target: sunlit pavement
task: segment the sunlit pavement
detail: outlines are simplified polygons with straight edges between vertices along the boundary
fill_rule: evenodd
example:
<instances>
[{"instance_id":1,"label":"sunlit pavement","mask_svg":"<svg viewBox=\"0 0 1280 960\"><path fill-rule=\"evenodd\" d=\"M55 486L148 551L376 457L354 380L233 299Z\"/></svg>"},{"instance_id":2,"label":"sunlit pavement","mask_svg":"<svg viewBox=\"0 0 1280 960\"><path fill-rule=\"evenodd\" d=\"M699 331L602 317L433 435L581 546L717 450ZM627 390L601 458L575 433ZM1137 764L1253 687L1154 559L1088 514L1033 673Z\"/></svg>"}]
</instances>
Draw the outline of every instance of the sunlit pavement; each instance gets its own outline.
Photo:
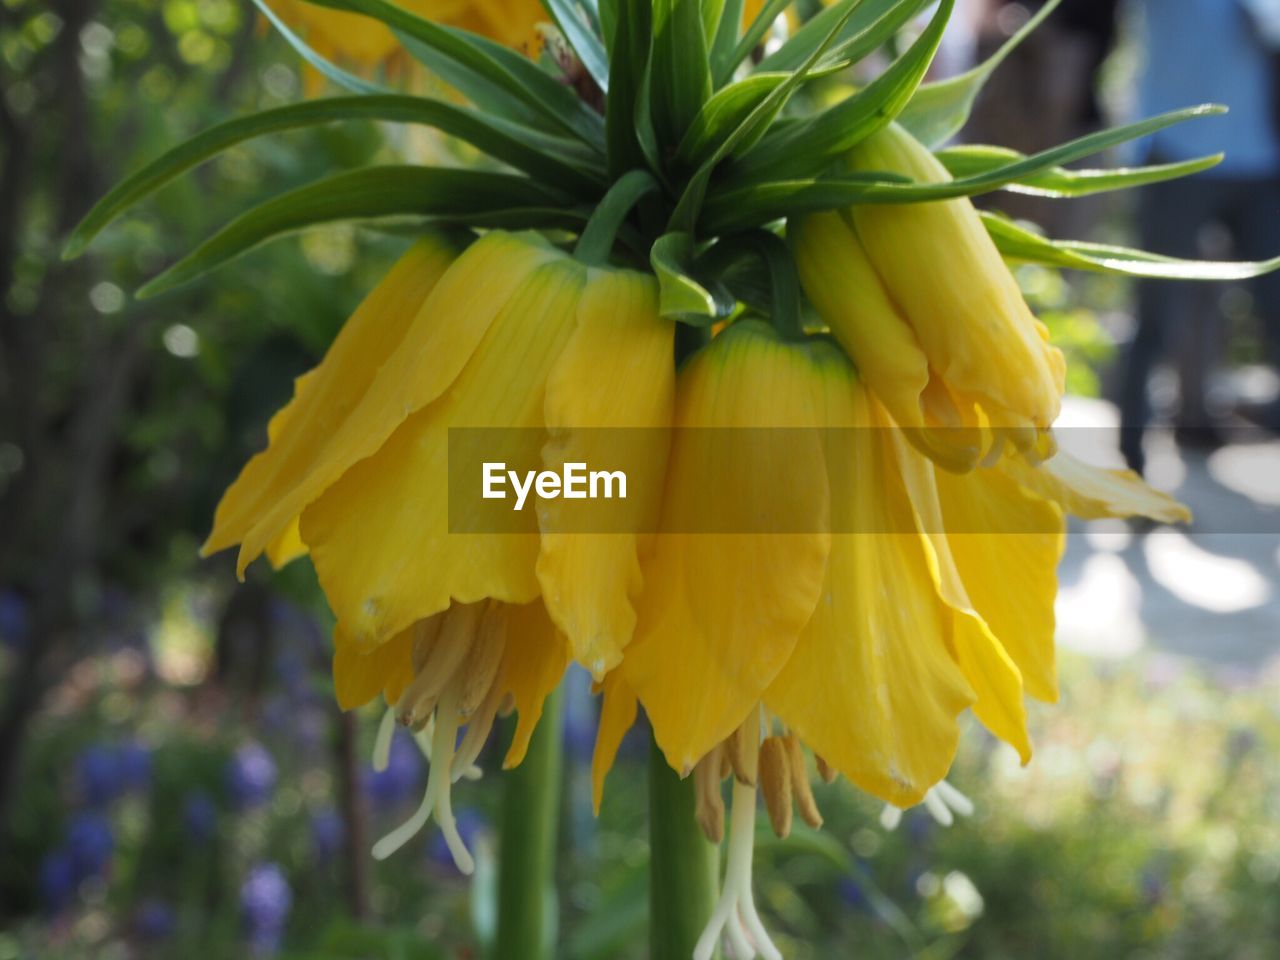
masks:
<instances>
[{"instance_id":1,"label":"sunlit pavement","mask_svg":"<svg viewBox=\"0 0 1280 960\"><path fill-rule=\"evenodd\" d=\"M1196 518L1189 528L1156 528L1142 533L1119 521L1074 524L1060 571L1061 588L1057 604L1059 642L1064 648L1099 657L1121 658L1142 650L1187 656L1210 663L1228 678L1246 681L1264 669L1280 668L1280 441L1261 434L1208 455L1178 450L1167 432L1153 431L1147 439L1148 479L1158 488L1172 493L1192 508ZM1070 398L1060 421L1065 447L1091 463L1118 467L1116 410L1104 401Z\"/></svg>"}]
</instances>

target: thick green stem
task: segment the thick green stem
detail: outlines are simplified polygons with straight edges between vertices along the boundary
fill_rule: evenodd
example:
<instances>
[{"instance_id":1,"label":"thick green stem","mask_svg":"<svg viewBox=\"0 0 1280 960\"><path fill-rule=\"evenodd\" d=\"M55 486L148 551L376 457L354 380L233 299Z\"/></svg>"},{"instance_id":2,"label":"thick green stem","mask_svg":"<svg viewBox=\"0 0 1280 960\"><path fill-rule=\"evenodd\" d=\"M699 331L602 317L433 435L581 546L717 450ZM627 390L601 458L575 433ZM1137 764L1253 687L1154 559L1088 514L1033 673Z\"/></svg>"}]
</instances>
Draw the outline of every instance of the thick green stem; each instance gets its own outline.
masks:
<instances>
[{"instance_id":1,"label":"thick green stem","mask_svg":"<svg viewBox=\"0 0 1280 960\"><path fill-rule=\"evenodd\" d=\"M500 857L498 885L498 915L493 960L548 960L554 955L555 919L554 865L559 821L562 769L562 726L561 691L557 690L545 701L543 714L522 765L506 773L501 813Z\"/></svg>"},{"instance_id":2,"label":"thick green stem","mask_svg":"<svg viewBox=\"0 0 1280 960\"><path fill-rule=\"evenodd\" d=\"M717 903L719 878L719 849L705 838L695 819L695 798L693 777L679 779L654 742L651 746L649 778L650 792L650 956L656 960L690 960L699 937Z\"/></svg>"}]
</instances>

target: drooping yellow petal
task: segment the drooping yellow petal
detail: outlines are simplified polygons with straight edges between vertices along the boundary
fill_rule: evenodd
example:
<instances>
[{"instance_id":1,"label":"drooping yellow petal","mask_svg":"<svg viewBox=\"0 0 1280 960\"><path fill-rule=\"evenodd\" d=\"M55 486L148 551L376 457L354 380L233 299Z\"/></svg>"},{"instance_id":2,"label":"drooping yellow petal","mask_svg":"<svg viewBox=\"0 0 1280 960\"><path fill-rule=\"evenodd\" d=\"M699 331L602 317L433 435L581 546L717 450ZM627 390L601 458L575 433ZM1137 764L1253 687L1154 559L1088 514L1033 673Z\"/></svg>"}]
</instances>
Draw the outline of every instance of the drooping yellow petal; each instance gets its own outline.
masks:
<instances>
[{"instance_id":1,"label":"drooping yellow petal","mask_svg":"<svg viewBox=\"0 0 1280 960\"><path fill-rule=\"evenodd\" d=\"M410 416L373 456L354 465L303 513L301 527L320 581L341 628L360 645L375 644L420 619L447 608L452 600L468 604L487 598L515 604L529 603L540 595L535 573L538 545L537 533L450 532L449 430L458 427L489 427L532 434L543 427L544 390L547 377L573 329L586 268L560 253L535 270L502 308L447 394ZM430 368L401 373L388 364L374 386L399 376L427 380ZM465 326L464 316L444 316L441 324ZM452 491L461 503L465 492Z\"/></svg>"},{"instance_id":2,"label":"drooping yellow petal","mask_svg":"<svg viewBox=\"0 0 1280 960\"><path fill-rule=\"evenodd\" d=\"M407 418L441 396L454 381L512 295L539 266L562 255L532 235L494 232L474 243L446 272L442 261L428 284L416 289L413 297L398 296L404 283L423 272L411 269L366 312L362 306L357 331L329 375L334 400L317 403L313 414L303 417L301 410L290 422L306 430L282 430L280 444L251 461L222 501L206 553L240 541L239 572L353 465L375 453ZM388 332L375 349L365 347L379 324L398 326L409 323L395 344Z\"/></svg>"},{"instance_id":3,"label":"drooping yellow petal","mask_svg":"<svg viewBox=\"0 0 1280 960\"><path fill-rule=\"evenodd\" d=\"M927 547L926 552L939 595L952 611L947 633L952 653L976 697L973 712L993 734L1015 747L1024 763L1029 761L1032 750L1028 731L1021 672L973 604L951 550L937 484L940 472L905 440L884 411L872 401L873 417L893 444L901 476Z\"/></svg>"},{"instance_id":4,"label":"drooping yellow petal","mask_svg":"<svg viewBox=\"0 0 1280 960\"><path fill-rule=\"evenodd\" d=\"M813 366L806 346L783 342L770 328L751 320L733 325L687 362L677 378L676 424L661 523L652 554L644 564L645 585L635 637L622 662L623 677L644 704L658 743L674 770L685 771L742 723L791 653L819 598L829 546L829 499L823 467Z\"/></svg>"},{"instance_id":5,"label":"drooping yellow petal","mask_svg":"<svg viewBox=\"0 0 1280 960\"><path fill-rule=\"evenodd\" d=\"M1040 496L1059 504L1070 514L1086 519L1142 516L1165 523L1189 523L1193 517L1187 507L1168 495L1151 487L1134 471L1099 468L1086 464L1064 451L1060 451L1037 468L1013 459L1002 467L1020 483Z\"/></svg>"},{"instance_id":6,"label":"drooping yellow petal","mask_svg":"<svg viewBox=\"0 0 1280 960\"><path fill-rule=\"evenodd\" d=\"M931 374L929 362L915 334L886 291L853 228L837 213L822 213L789 221L788 233L804 290L831 331L854 361L864 382L872 389L910 439L931 456L956 470L972 469L982 453L977 431L966 428L946 389Z\"/></svg>"},{"instance_id":7,"label":"drooping yellow petal","mask_svg":"<svg viewBox=\"0 0 1280 960\"><path fill-rule=\"evenodd\" d=\"M539 24L550 22L551 18L540 0L472 0L465 4L466 11L456 17L457 26L488 37L504 45L531 53L536 47L536 29Z\"/></svg>"},{"instance_id":8,"label":"drooping yellow petal","mask_svg":"<svg viewBox=\"0 0 1280 960\"><path fill-rule=\"evenodd\" d=\"M253 537L261 546L241 553L240 572L267 544L281 537L306 504L293 493L320 468L334 433L359 404L379 370L402 341L417 312L454 259L457 251L444 239L433 236L419 241L396 263L345 324L319 366L296 380L294 397L268 424L269 447L251 459L218 504L212 532L201 550L205 556Z\"/></svg>"},{"instance_id":9,"label":"drooping yellow petal","mask_svg":"<svg viewBox=\"0 0 1280 960\"><path fill-rule=\"evenodd\" d=\"M605 677L603 683L603 698L592 759L593 810L598 815L600 810L606 778L615 761L625 735L635 723L638 710L638 701L633 691L627 686L621 671L614 670Z\"/></svg>"},{"instance_id":10,"label":"drooping yellow petal","mask_svg":"<svg viewBox=\"0 0 1280 960\"><path fill-rule=\"evenodd\" d=\"M503 762L504 769L509 769L520 764L524 758L535 728L541 717L544 703L563 677L569 661L567 645L564 638L556 629L540 601L522 605L505 607L506 627L506 641L502 675L502 683L515 702L517 721L512 741Z\"/></svg>"},{"instance_id":11,"label":"drooping yellow petal","mask_svg":"<svg viewBox=\"0 0 1280 960\"><path fill-rule=\"evenodd\" d=\"M790 658L764 696L765 704L823 758L861 788L899 807L919 802L928 788L945 776L954 759L959 733L956 717L973 703L973 696L945 641L951 613L939 599L920 534L896 472L893 453L881 431L871 428L866 390L856 379L847 361L832 351L822 366L827 425L835 428L827 453L831 475L844 485L832 491L832 544L821 598Z\"/></svg>"},{"instance_id":12,"label":"drooping yellow petal","mask_svg":"<svg viewBox=\"0 0 1280 960\"><path fill-rule=\"evenodd\" d=\"M660 506L674 389L673 324L659 316L654 278L630 271L592 270L578 307L577 326L548 380L545 413L550 439L542 452L546 468L558 471L564 463L583 463L588 470L622 471L628 488L626 500L545 500L540 506L541 546L537 566L544 602L554 621L569 639L573 656L599 679L617 664L636 627L634 605L641 588L637 533L653 529Z\"/></svg>"},{"instance_id":13,"label":"drooping yellow petal","mask_svg":"<svg viewBox=\"0 0 1280 960\"><path fill-rule=\"evenodd\" d=\"M366 651L345 639L341 633L336 633L334 639L333 675L337 702L342 710L355 709L369 702L381 692L389 703L395 703L413 676L412 652L413 644L413 629L406 629L385 643Z\"/></svg>"},{"instance_id":14,"label":"drooping yellow petal","mask_svg":"<svg viewBox=\"0 0 1280 960\"><path fill-rule=\"evenodd\" d=\"M269 561L273 568L278 570L294 560L306 555L308 551L306 546L301 539L298 520L296 517L277 537L268 544L265 551Z\"/></svg>"},{"instance_id":15,"label":"drooping yellow petal","mask_svg":"<svg viewBox=\"0 0 1280 960\"><path fill-rule=\"evenodd\" d=\"M970 601L1018 667L1028 694L1048 703L1058 700L1054 645L1057 569L1065 544L1065 519L1057 505L1027 492L998 468L983 469L959 476L940 471L936 473L947 543Z\"/></svg>"},{"instance_id":16,"label":"drooping yellow petal","mask_svg":"<svg viewBox=\"0 0 1280 960\"><path fill-rule=\"evenodd\" d=\"M893 205L858 204L846 212L887 292L914 330L933 370L958 394L978 400L995 427L1046 431L1058 415L1065 377L1065 359L1048 341L1048 331L1030 310L970 200L961 198L928 203ZM846 158L852 171L892 171L925 183L946 183L952 177L930 151L899 126L892 123L856 146Z\"/></svg>"}]
</instances>

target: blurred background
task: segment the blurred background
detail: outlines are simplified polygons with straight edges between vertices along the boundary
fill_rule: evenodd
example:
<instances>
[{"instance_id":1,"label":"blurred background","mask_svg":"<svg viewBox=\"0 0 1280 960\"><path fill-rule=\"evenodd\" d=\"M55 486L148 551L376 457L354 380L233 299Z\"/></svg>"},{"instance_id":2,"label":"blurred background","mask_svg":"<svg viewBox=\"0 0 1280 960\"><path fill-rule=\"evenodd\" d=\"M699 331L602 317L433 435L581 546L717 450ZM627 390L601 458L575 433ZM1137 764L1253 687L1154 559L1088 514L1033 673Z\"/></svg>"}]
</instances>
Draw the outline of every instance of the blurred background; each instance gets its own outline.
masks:
<instances>
[{"instance_id":1,"label":"blurred background","mask_svg":"<svg viewBox=\"0 0 1280 960\"><path fill-rule=\"evenodd\" d=\"M430 829L385 864L368 857L369 843L420 802L425 765L407 735L396 738L387 772L369 768L375 713L338 714L328 673L329 614L305 562L237 584L229 556L196 559L218 494L265 439L265 424L404 240L339 226L272 243L200 283L142 304L128 292L232 216L269 194L406 147L403 133L355 123L268 138L233 150L167 188L70 265L57 258L64 235L108 186L158 152L221 118L298 99L307 83L291 50L236 0L4 0L0 17L0 957L475 957L492 928L496 777L459 785L455 801L481 869L466 883ZM758 844L757 895L789 957L1267 958L1280 942L1280 412L1276 399L1280 304L1276 282L1149 288L1110 278L1030 269L1018 278L1072 361L1065 424L1089 442L1091 459L1130 464L1195 508L1189 531L1103 523L1075 528L1063 564L1059 614L1064 703L1032 708L1038 755L1029 768L973 726L951 779L978 803L974 818L944 830L918 809L886 833L876 804L843 783L817 789L827 828ZM1107 122L1209 99L1227 103L1234 113L1109 158L1112 163L1178 160L1227 148L1229 161L1205 175L1133 194L1066 202L1003 194L982 201L1061 237L1137 244L1184 257L1262 258L1280 251L1280 4L1271 0L1067 0L989 84L965 138L1037 150ZM646 885L645 731L632 731L599 821L590 816L588 764L597 707L583 673L569 677L559 895L560 955L575 960L643 957ZM984 58L1034 14L1034 3L961 0L934 76L961 72Z\"/></svg>"}]
</instances>

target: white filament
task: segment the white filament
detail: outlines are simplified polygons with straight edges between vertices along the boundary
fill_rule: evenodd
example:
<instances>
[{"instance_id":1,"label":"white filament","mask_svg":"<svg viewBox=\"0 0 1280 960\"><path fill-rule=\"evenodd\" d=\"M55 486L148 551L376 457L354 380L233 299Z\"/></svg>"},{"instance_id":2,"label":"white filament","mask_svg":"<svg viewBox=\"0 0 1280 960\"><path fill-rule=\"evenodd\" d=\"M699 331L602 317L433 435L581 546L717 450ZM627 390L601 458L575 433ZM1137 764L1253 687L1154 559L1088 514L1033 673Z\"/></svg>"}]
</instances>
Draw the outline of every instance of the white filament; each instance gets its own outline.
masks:
<instances>
[{"instance_id":1,"label":"white filament","mask_svg":"<svg viewBox=\"0 0 1280 960\"><path fill-rule=\"evenodd\" d=\"M782 956L764 928L755 907L751 884L756 804L756 788L735 781L733 787L731 820L726 873L720 898L695 947L693 960L710 960L722 933L727 935L735 960L750 960L758 955L768 960L782 960Z\"/></svg>"},{"instance_id":2,"label":"white filament","mask_svg":"<svg viewBox=\"0 0 1280 960\"><path fill-rule=\"evenodd\" d=\"M949 827L953 825L956 815L964 817L972 816L975 810L974 803L965 795L946 781L942 780L928 790L923 797L922 803L931 816L942 826ZM897 828L902 819L903 809L887 803L880 816L880 823L885 830L891 831Z\"/></svg>"},{"instance_id":3,"label":"white filament","mask_svg":"<svg viewBox=\"0 0 1280 960\"><path fill-rule=\"evenodd\" d=\"M375 739L372 763L373 769L377 772L382 773L388 768L391 745L394 731L395 715L394 709L389 707L382 717Z\"/></svg>"}]
</instances>

